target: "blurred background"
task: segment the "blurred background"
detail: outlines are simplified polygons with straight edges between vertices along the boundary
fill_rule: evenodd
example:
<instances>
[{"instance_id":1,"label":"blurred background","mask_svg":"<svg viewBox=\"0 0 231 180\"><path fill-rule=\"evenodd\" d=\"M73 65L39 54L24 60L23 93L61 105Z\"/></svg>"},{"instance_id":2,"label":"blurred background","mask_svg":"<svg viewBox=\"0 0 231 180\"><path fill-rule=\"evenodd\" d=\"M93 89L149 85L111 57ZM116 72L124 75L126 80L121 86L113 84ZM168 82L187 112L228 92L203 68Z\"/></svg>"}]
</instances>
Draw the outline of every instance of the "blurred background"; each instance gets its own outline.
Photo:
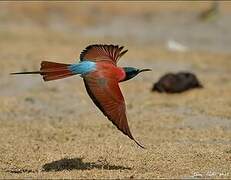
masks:
<instances>
[{"instance_id":1,"label":"blurred background","mask_svg":"<svg viewBox=\"0 0 231 180\"><path fill-rule=\"evenodd\" d=\"M123 44L129 43L136 44L140 46L146 45L164 47L169 40L174 40L178 41L191 49L202 50L220 51L229 52L231 41L229 36L230 24L230 13L231 3L220 1L207 1L202 2L198 1L178 2L160 2L155 2L64 2L1 2L0 7L0 14L1 36L8 37L9 33L27 38L31 37L35 39L40 35L44 35L46 37L37 39L43 40L58 41L56 44L63 39L79 41L79 43L85 44L87 42L92 43L92 41L99 42L117 42ZM55 33L47 38L47 32Z\"/></svg>"},{"instance_id":2,"label":"blurred background","mask_svg":"<svg viewBox=\"0 0 231 180\"><path fill-rule=\"evenodd\" d=\"M231 137L231 83L230 79L231 65L231 1L176 1L128 2L32 2L0 2L0 155L0 178L24 177L51 178L55 177L64 178L76 177L89 178L139 178L144 179L158 177L191 177L224 178L231 177L230 171ZM129 81L120 85L126 100L129 123L132 133L142 145L149 148L145 151L141 151L126 137L113 126L91 102L85 90L81 78L75 77L44 83L40 76L9 76L11 72L39 70L41 60L71 63L78 61L80 52L87 46L94 43L111 44L117 44L125 47L128 51L119 62L119 66L130 66L142 68L152 68L152 72L144 73ZM204 87L181 94L169 95L151 92L152 85L166 72L190 71L196 74ZM70 168L69 164L63 158L72 158L72 171L61 171ZM46 163L49 168L56 171L46 173L41 170ZM90 171L77 171L86 169ZM57 165L60 169L55 169Z\"/></svg>"}]
</instances>

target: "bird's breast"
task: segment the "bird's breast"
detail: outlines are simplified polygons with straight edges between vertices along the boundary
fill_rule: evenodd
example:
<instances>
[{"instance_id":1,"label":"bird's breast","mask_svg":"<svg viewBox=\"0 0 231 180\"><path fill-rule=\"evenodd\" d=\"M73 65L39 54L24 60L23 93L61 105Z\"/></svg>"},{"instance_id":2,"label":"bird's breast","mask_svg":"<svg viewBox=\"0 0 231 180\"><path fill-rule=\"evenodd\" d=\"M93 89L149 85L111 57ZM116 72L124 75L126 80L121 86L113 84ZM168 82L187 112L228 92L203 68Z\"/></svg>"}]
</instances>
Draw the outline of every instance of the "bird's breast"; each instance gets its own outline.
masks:
<instances>
[{"instance_id":1,"label":"bird's breast","mask_svg":"<svg viewBox=\"0 0 231 180\"><path fill-rule=\"evenodd\" d=\"M98 73L105 77L116 78L118 82L123 80L125 78L126 74L124 70L122 68L118 67L111 63L97 63L97 69L96 67Z\"/></svg>"}]
</instances>

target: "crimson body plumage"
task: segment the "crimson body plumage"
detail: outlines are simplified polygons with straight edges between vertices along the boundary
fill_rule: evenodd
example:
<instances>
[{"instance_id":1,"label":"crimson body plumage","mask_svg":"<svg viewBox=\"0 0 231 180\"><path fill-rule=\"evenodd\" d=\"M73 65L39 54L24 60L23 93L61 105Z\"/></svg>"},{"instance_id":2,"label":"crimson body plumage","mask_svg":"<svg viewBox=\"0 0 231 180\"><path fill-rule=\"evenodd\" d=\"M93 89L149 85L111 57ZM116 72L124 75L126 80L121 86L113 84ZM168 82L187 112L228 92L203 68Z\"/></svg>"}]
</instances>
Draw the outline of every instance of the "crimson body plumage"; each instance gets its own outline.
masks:
<instances>
[{"instance_id":1,"label":"crimson body plumage","mask_svg":"<svg viewBox=\"0 0 231 180\"><path fill-rule=\"evenodd\" d=\"M13 74L39 74L43 76L44 81L54 80L63 78L78 74L80 74L84 81L85 86L88 93L94 103L113 124L121 131L130 138L136 142L139 146L143 148L134 138L131 133L128 124L126 114L126 108L124 98L119 87L119 82L125 81L130 79L134 77L141 72L146 71L150 71L150 69L139 69L131 67L118 67L117 64L118 60L128 51L126 50L122 51L123 47L119 47L118 45L101 45L95 44L87 47L80 55L80 62L75 64L67 64L44 61L41 62L41 66L40 71L12 73Z\"/></svg>"}]
</instances>

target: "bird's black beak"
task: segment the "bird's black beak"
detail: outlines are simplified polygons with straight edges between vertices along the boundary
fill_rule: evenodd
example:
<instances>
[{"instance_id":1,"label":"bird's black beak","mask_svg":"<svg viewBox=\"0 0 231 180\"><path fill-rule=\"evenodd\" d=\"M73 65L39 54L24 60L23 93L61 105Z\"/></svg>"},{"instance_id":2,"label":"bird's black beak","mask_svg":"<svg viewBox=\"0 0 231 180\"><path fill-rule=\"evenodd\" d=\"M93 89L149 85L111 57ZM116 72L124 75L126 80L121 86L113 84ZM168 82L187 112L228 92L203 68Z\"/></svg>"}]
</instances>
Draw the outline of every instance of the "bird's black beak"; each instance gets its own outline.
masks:
<instances>
[{"instance_id":1,"label":"bird's black beak","mask_svg":"<svg viewBox=\"0 0 231 180\"><path fill-rule=\"evenodd\" d=\"M140 71L139 69L139 74L140 72L149 71L153 71L150 69L141 69Z\"/></svg>"}]
</instances>

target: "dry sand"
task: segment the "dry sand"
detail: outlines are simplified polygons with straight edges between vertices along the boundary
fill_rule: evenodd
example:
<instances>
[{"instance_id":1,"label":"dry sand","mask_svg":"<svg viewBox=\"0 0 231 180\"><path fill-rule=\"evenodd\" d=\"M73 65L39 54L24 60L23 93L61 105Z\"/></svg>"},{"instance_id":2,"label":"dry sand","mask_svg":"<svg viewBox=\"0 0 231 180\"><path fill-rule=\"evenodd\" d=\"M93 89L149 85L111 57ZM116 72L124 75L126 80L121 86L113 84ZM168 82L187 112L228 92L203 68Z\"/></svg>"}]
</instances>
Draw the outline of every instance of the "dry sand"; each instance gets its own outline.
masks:
<instances>
[{"instance_id":1,"label":"dry sand","mask_svg":"<svg viewBox=\"0 0 231 180\"><path fill-rule=\"evenodd\" d=\"M222 5L222 13L218 20L210 22L202 22L197 19L197 14L208 6L200 2L194 6L162 3L154 3L149 4L97 4L96 8L92 5L81 3L82 9L76 3L73 7L83 16L76 14L77 24L66 23L65 18L70 20L74 12L66 14L71 5L63 6L55 5L60 9L56 12L52 4L37 6L33 3L17 6L13 3L0 3L1 14L0 35L0 178L134 178L156 178L161 177L170 178L231 178L231 58L230 49L231 45L230 26L230 4ZM41 60L47 60L70 63L77 60L82 49L93 43L112 43L122 45L129 49L128 53L120 60L119 65L154 69L149 73L144 73L129 81L120 84L126 100L129 125L134 136L147 149L142 149L115 128L92 103L86 92L81 78L77 76L57 81L44 83L40 76L9 76L10 72L26 70L37 70ZM154 82L162 75L167 72L175 72L185 70L195 72L205 88L172 95L154 93L150 91ZM190 51L182 52L173 52L166 48L166 41L171 38L179 41L188 47ZM35 8L27 13L26 6ZM54 13L47 15L42 13L50 10ZM91 12L97 12L100 16L94 17ZM57 17L60 11L66 16ZM138 9L142 5L143 11Z\"/></svg>"}]
</instances>

